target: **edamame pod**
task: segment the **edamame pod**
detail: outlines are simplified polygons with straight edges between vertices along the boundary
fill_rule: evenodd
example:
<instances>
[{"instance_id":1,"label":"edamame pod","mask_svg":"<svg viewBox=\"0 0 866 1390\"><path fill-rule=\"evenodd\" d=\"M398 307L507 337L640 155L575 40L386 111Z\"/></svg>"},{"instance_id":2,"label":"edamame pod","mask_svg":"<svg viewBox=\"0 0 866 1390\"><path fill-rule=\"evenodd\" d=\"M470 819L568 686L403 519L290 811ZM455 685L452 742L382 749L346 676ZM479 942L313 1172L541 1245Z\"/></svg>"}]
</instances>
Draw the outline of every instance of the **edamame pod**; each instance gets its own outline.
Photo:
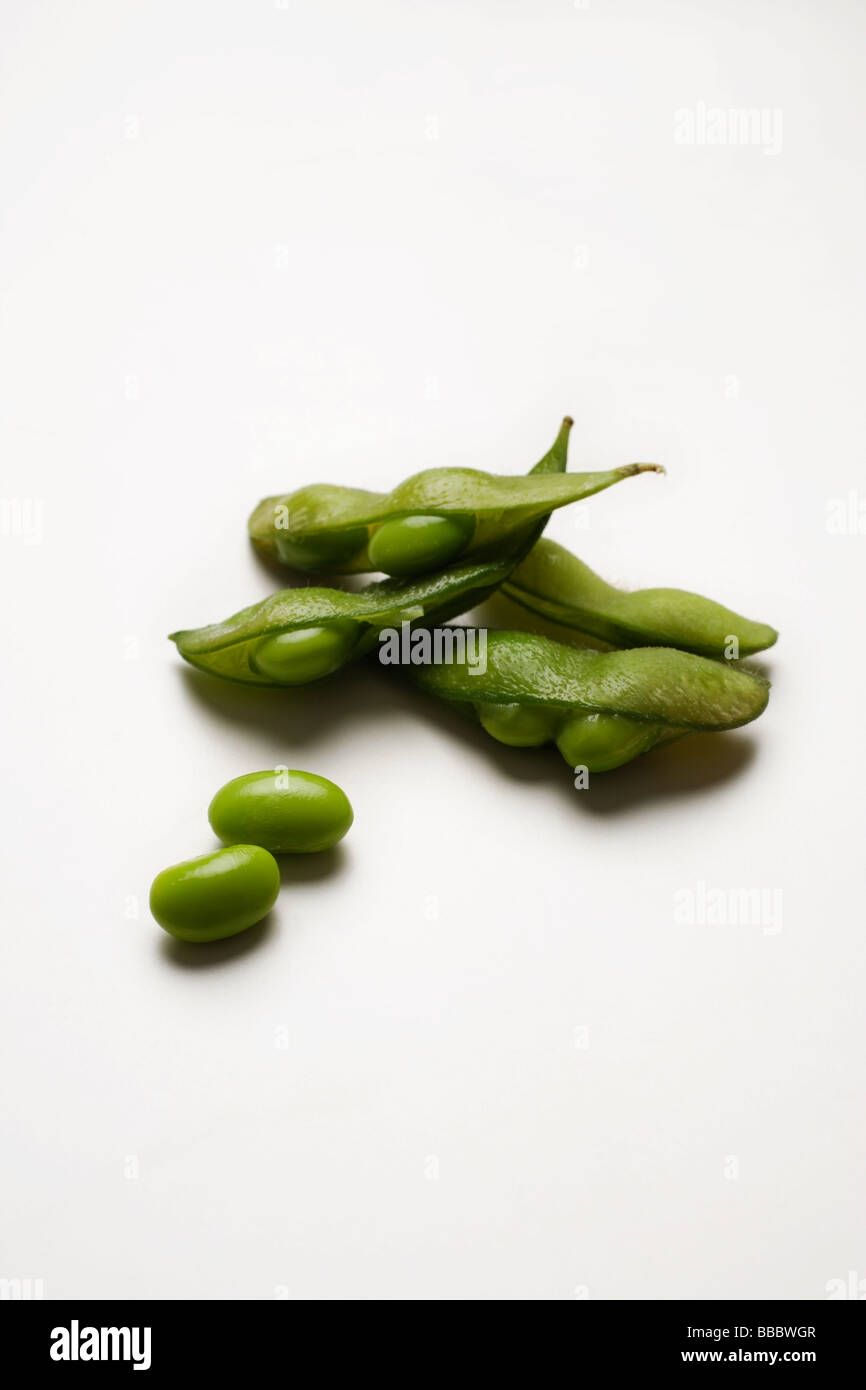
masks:
<instances>
[{"instance_id":1,"label":"edamame pod","mask_svg":"<svg viewBox=\"0 0 866 1390\"><path fill-rule=\"evenodd\" d=\"M186 941L199 943L217 940L240 933L264 918L277 898L280 886L279 868L271 854L255 844L234 845L170 867L158 874L150 889L150 910L158 924L171 935Z\"/></svg>"},{"instance_id":2,"label":"edamame pod","mask_svg":"<svg viewBox=\"0 0 866 1390\"><path fill-rule=\"evenodd\" d=\"M561 626L586 633L618 647L657 646L674 647L712 658L746 657L774 645L778 634L772 627L748 619L708 599L677 589L648 589L626 593L609 584L565 548L543 537L504 583L502 592L520 605Z\"/></svg>"},{"instance_id":3,"label":"edamame pod","mask_svg":"<svg viewBox=\"0 0 866 1390\"><path fill-rule=\"evenodd\" d=\"M259 549L298 568L346 573L379 570L393 576L408 577L457 561L489 559L530 523L545 519L553 510L591 495L637 473L663 470L656 464L632 464L606 471L549 477L561 469L542 466L549 455L527 476L502 476L466 468L433 468L414 475L386 494L329 485L311 485L292 493L263 499L248 521L251 538ZM564 454L572 421L565 418L553 450Z\"/></svg>"},{"instance_id":4,"label":"edamame pod","mask_svg":"<svg viewBox=\"0 0 866 1390\"><path fill-rule=\"evenodd\" d=\"M769 683L743 670L675 649L655 647L603 652L573 648L533 633L491 630L486 638L486 670L464 661L407 668L413 680L421 688L454 704L470 706L489 733L503 743L536 745L554 741L569 764L600 772L616 767L654 746L694 731L734 729L755 719L767 705Z\"/></svg>"},{"instance_id":5,"label":"edamame pod","mask_svg":"<svg viewBox=\"0 0 866 1390\"><path fill-rule=\"evenodd\" d=\"M353 823L353 812L347 797L340 787L326 778L307 772L280 768L240 776L229 782L216 793L208 809L208 817L215 834L227 844L245 843L258 845L274 854L316 852L331 848L343 838Z\"/></svg>"},{"instance_id":6,"label":"edamame pod","mask_svg":"<svg viewBox=\"0 0 866 1390\"><path fill-rule=\"evenodd\" d=\"M495 590L536 541L547 519L542 517L517 527L495 556L482 562L454 566L416 581L387 580L372 584L358 594L323 588L287 589L247 608L222 623L170 635L183 658L198 669L232 680L256 685L293 686L320 678L372 650L383 627L399 627L403 621L420 624L440 623L472 608ZM571 419L566 418L551 449L531 470L535 477L565 472Z\"/></svg>"},{"instance_id":7,"label":"edamame pod","mask_svg":"<svg viewBox=\"0 0 866 1390\"><path fill-rule=\"evenodd\" d=\"M496 588L511 570L511 561L455 567L412 583L390 580L373 584L358 593L315 587L282 590L243 610L223 622L194 630L180 631L170 635L183 659L199 669L238 682L266 686L295 686L320 678L372 650L383 627L400 627L402 622L438 622L469 610Z\"/></svg>"}]
</instances>

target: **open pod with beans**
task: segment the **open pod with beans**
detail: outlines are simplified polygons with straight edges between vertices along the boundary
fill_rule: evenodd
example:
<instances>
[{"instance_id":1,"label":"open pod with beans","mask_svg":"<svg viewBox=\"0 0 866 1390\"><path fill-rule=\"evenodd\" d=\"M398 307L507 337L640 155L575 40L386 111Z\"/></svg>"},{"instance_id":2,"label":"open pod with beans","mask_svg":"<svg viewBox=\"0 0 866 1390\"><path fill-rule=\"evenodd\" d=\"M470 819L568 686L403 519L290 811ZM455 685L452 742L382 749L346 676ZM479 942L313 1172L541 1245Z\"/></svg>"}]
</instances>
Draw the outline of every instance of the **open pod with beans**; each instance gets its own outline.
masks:
<instances>
[{"instance_id":1,"label":"open pod with beans","mask_svg":"<svg viewBox=\"0 0 866 1390\"><path fill-rule=\"evenodd\" d=\"M324 484L311 485L289 494L266 498L256 507L248 523L254 546L290 566L307 572L356 573L376 571L400 578L415 576L461 561L495 558L513 550L531 525L545 522L552 511L595 494L636 473L662 471L657 464L629 464L613 470L552 476L563 471L571 418L566 416L553 449L526 477L500 476L469 468L432 468L414 475L386 494Z\"/></svg>"}]
</instances>

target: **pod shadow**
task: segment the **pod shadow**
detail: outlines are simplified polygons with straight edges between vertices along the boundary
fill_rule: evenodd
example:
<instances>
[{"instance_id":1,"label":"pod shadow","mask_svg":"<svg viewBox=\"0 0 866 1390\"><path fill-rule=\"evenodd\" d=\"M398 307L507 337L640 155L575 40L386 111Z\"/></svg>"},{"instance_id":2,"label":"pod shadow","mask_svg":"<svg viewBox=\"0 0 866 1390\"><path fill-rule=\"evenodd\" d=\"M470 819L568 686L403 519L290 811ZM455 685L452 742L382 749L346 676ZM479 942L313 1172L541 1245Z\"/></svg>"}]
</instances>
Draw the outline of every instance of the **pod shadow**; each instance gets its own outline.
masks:
<instances>
[{"instance_id":1,"label":"pod shadow","mask_svg":"<svg viewBox=\"0 0 866 1390\"><path fill-rule=\"evenodd\" d=\"M748 769L757 755L757 741L752 735L734 732L695 734L665 748L652 751L619 769L590 778L590 788L580 796L584 812L602 816L620 813L651 802L656 803L706 794L724 782L736 779Z\"/></svg>"},{"instance_id":2,"label":"pod shadow","mask_svg":"<svg viewBox=\"0 0 866 1390\"><path fill-rule=\"evenodd\" d=\"M621 768L590 776L586 789L575 789L573 774L552 744L539 748L512 748L494 741L481 727L458 712L425 699L418 704L424 716L447 736L462 738L471 757L483 757L498 773L511 782L527 785L547 784L552 794L567 802L581 814L610 815L630 812L647 803L661 803L683 797L698 797L744 773L757 755L757 739L742 731L690 735L665 748L653 750Z\"/></svg>"},{"instance_id":3,"label":"pod shadow","mask_svg":"<svg viewBox=\"0 0 866 1390\"><path fill-rule=\"evenodd\" d=\"M241 724L260 732L270 747L276 742L298 746L323 740L332 729L345 719L367 726L386 724L396 710L388 692L399 693L402 683L389 678L378 669L377 663L365 660L314 683L297 689L261 688L221 680L187 666L181 670L182 684L189 697L217 723Z\"/></svg>"},{"instance_id":4,"label":"pod shadow","mask_svg":"<svg viewBox=\"0 0 866 1390\"><path fill-rule=\"evenodd\" d=\"M274 933L276 922L276 913L272 910L258 923L237 935L213 942L193 943L184 941L166 934L160 944L160 950L164 960L177 967L190 970L213 969L238 959L261 947Z\"/></svg>"}]
</instances>

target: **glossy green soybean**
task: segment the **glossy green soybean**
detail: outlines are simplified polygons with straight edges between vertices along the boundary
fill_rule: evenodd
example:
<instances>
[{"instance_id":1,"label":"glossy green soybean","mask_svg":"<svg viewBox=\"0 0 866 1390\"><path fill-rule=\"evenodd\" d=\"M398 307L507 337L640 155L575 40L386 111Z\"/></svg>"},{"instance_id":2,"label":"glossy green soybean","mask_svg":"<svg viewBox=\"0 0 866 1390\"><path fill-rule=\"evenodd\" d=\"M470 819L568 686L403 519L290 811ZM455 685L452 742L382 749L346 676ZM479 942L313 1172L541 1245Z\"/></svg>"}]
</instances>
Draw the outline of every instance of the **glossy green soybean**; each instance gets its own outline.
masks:
<instances>
[{"instance_id":1,"label":"glossy green soybean","mask_svg":"<svg viewBox=\"0 0 866 1390\"><path fill-rule=\"evenodd\" d=\"M556 740L557 747L568 764L574 768L581 766L592 772L613 770L653 747L658 741L661 731L660 725L637 720L619 714L591 713L576 716L560 727Z\"/></svg>"},{"instance_id":2,"label":"glossy green soybean","mask_svg":"<svg viewBox=\"0 0 866 1390\"><path fill-rule=\"evenodd\" d=\"M348 619L337 619L329 624L293 629L264 638L251 655L256 670L277 683L287 685L305 684L328 675L345 663L360 638L362 629L358 622Z\"/></svg>"},{"instance_id":3,"label":"glossy green soybean","mask_svg":"<svg viewBox=\"0 0 866 1390\"><path fill-rule=\"evenodd\" d=\"M574 555L556 543L542 537L503 585L503 592L517 603L560 626L586 633L618 647L656 646L675 647L712 658L746 657L774 645L778 634L772 627L748 619L708 599L692 593L674 589L647 589L628 593L609 585Z\"/></svg>"},{"instance_id":4,"label":"glossy green soybean","mask_svg":"<svg viewBox=\"0 0 866 1390\"><path fill-rule=\"evenodd\" d=\"M234 779L216 792L207 814L214 832L227 844L245 843L258 845L273 854L318 852L333 847L343 838L353 823L353 810L342 788L326 778L305 771L277 769L247 774Z\"/></svg>"},{"instance_id":5,"label":"glossy green soybean","mask_svg":"<svg viewBox=\"0 0 866 1390\"><path fill-rule=\"evenodd\" d=\"M530 747L541 746L551 740L554 724L546 710L515 702L499 704L488 702L482 702L476 705L476 712L483 727L496 740L510 746L519 747Z\"/></svg>"},{"instance_id":6,"label":"glossy green soybean","mask_svg":"<svg viewBox=\"0 0 866 1390\"><path fill-rule=\"evenodd\" d=\"M421 688L457 706L469 707L491 735L504 743L531 745L554 741L570 766L584 765L591 771L609 771L652 747L693 731L734 729L755 719L767 705L769 683L739 668L675 649L655 647L606 652L570 648L549 638L525 632L493 631L487 633L485 672L465 661L407 668L412 680Z\"/></svg>"},{"instance_id":7,"label":"glossy green soybean","mask_svg":"<svg viewBox=\"0 0 866 1390\"><path fill-rule=\"evenodd\" d=\"M262 500L248 520L252 543L264 552L310 571L325 569L344 573L380 570L393 576L414 575L457 559L485 559L502 552L502 546L525 531L526 525L546 518L555 509L587 497L640 472L663 471L655 464L632 464L613 470L553 477L561 468L544 466L552 455L565 455L572 419L565 417L553 449L528 476L502 476L464 468L433 468L414 475L386 494L320 484Z\"/></svg>"},{"instance_id":8,"label":"glossy green soybean","mask_svg":"<svg viewBox=\"0 0 866 1390\"><path fill-rule=\"evenodd\" d=\"M406 577L434 569L451 562L466 549L474 530L473 517L430 515L417 515L386 521L373 532L368 547L369 560L372 568L396 577Z\"/></svg>"},{"instance_id":9,"label":"glossy green soybean","mask_svg":"<svg viewBox=\"0 0 866 1390\"><path fill-rule=\"evenodd\" d=\"M332 673L347 662L362 657L375 646L382 628L399 628L404 621L427 626L439 624L478 605L497 588L535 543L544 527L546 515L515 528L490 557L456 565L412 581L390 579L369 585L360 594L314 587L283 590L217 624L171 634L181 656L195 668L239 683L269 686L293 686ZM535 477L564 473L571 420L565 421L548 453L532 468ZM296 644L289 634L302 633Z\"/></svg>"},{"instance_id":10,"label":"glossy green soybean","mask_svg":"<svg viewBox=\"0 0 866 1390\"><path fill-rule=\"evenodd\" d=\"M264 918L277 898L280 886L279 868L271 854L255 844L234 845L170 867L158 874L150 889L150 910L157 923L170 934L185 941L200 943L217 940L240 933Z\"/></svg>"}]
</instances>

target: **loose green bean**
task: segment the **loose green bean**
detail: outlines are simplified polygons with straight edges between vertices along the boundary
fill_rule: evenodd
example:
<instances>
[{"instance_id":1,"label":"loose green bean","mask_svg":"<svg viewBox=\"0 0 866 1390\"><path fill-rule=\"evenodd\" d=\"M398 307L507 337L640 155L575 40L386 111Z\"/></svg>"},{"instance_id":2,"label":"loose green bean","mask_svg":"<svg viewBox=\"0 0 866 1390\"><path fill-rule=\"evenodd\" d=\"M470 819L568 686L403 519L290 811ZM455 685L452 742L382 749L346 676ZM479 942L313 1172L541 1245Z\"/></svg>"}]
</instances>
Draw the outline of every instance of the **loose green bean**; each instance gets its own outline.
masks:
<instances>
[{"instance_id":1,"label":"loose green bean","mask_svg":"<svg viewBox=\"0 0 866 1390\"><path fill-rule=\"evenodd\" d=\"M647 589L628 593L611 586L565 548L543 537L502 586L502 592L525 608L560 626L586 633L618 647L659 646L674 647L712 658L746 657L774 645L778 635L772 627L748 619L708 599L677 589Z\"/></svg>"},{"instance_id":2,"label":"loose green bean","mask_svg":"<svg viewBox=\"0 0 866 1390\"><path fill-rule=\"evenodd\" d=\"M276 861L264 848L251 844L235 844L231 846L167 868L157 875L151 887L150 908L157 923L171 935L190 942L208 942L235 935L260 921L272 907L279 893L280 875Z\"/></svg>"},{"instance_id":3,"label":"loose green bean","mask_svg":"<svg viewBox=\"0 0 866 1390\"><path fill-rule=\"evenodd\" d=\"M342 789L327 778L303 771L279 768L239 776L222 787L215 795L208 809L208 817L215 833L227 844L245 843L259 845L273 854L311 853L331 848L343 838L353 823L353 809Z\"/></svg>"}]
</instances>

